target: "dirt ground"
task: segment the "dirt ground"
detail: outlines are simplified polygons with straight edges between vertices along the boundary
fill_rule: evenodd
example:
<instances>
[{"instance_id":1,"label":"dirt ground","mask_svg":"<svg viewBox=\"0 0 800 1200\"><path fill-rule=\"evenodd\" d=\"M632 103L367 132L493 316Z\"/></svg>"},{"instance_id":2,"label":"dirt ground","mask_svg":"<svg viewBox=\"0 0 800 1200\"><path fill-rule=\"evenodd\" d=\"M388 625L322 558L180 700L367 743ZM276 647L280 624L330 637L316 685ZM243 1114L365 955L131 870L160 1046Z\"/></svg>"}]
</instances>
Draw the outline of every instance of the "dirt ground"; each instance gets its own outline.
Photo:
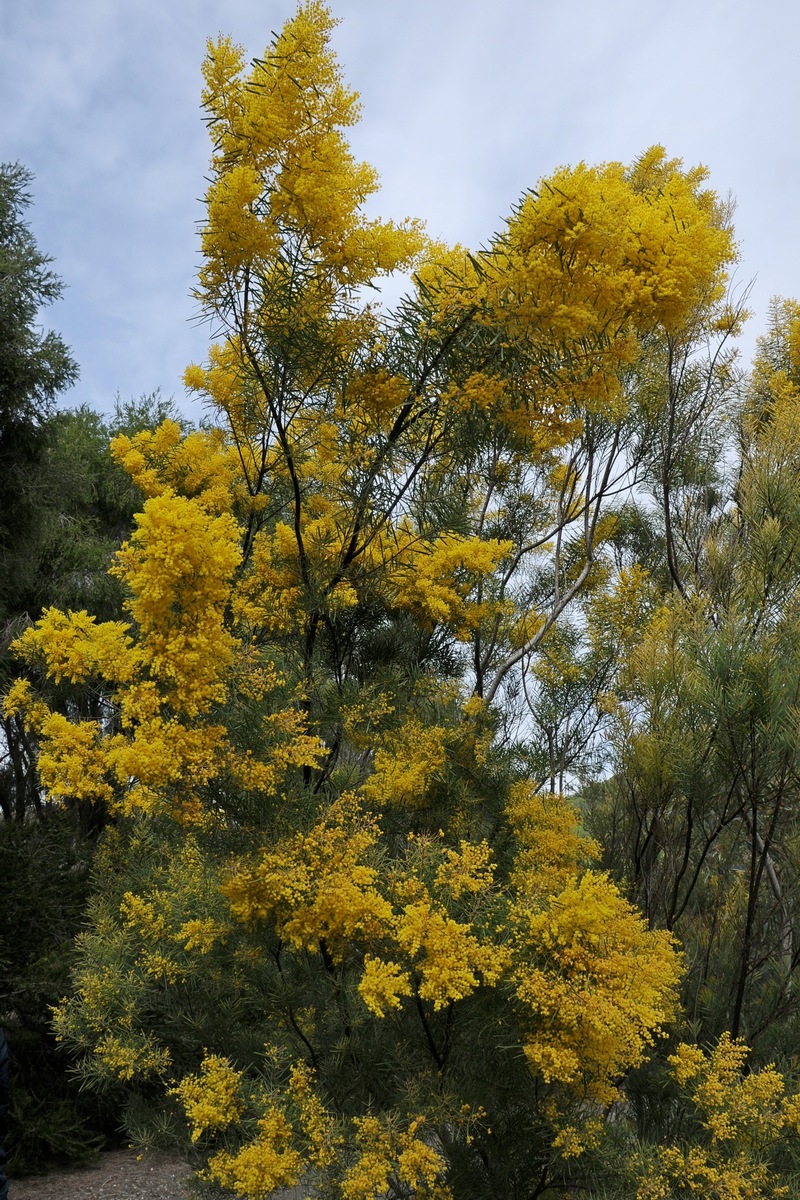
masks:
<instances>
[{"instance_id":1,"label":"dirt ground","mask_svg":"<svg viewBox=\"0 0 800 1200\"><path fill-rule=\"evenodd\" d=\"M9 1200L146 1200L186 1200L187 1193L185 1185L191 1176L191 1169L174 1155L160 1152L149 1153L140 1159L133 1151L115 1151L102 1154L97 1163L85 1168L56 1172L43 1176L9 1181Z\"/></svg>"},{"instance_id":2,"label":"dirt ground","mask_svg":"<svg viewBox=\"0 0 800 1200\"><path fill-rule=\"evenodd\" d=\"M192 1177L191 1168L173 1153L152 1152L140 1157L133 1151L113 1151L102 1154L98 1162L88 1167L54 1172L48 1175L17 1180L9 1179L9 1200L189 1200L198 1193L187 1189L187 1185ZM303 1200L308 1194L308 1188L299 1186L281 1193L279 1200ZM238 1200L234 1193L215 1189L214 1196L219 1200Z\"/></svg>"}]
</instances>

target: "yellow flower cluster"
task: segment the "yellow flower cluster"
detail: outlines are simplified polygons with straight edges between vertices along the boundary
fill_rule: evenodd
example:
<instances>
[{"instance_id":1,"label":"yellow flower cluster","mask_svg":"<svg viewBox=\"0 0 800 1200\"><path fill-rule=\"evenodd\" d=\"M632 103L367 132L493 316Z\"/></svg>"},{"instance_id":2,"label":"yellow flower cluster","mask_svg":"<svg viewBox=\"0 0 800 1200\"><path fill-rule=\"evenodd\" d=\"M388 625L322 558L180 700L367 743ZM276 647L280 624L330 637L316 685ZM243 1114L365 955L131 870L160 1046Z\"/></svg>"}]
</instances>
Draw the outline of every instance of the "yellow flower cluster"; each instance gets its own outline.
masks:
<instances>
[{"instance_id":1,"label":"yellow flower cluster","mask_svg":"<svg viewBox=\"0 0 800 1200\"><path fill-rule=\"evenodd\" d=\"M146 656L150 677L161 684L168 704L191 717L207 712L212 703L225 697L223 678L232 661L235 641L224 625L224 610L230 591L230 581L241 559L238 527L229 513L210 518L199 504L168 490L147 501L130 542L122 547L112 570L131 590L128 608L138 628L142 656Z\"/></svg>"},{"instance_id":2,"label":"yellow flower cluster","mask_svg":"<svg viewBox=\"0 0 800 1200\"><path fill-rule=\"evenodd\" d=\"M343 1140L334 1118L326 1108L316 1090L314 1074L306 1064L296 1064L291 1070L286 1092L297 1113L297 1127L307 1141L306 1159L315 1167L326 1168L334 1162Z\"/></svg>"},{"instance_id":3,"label":"yellow flower cluster","mask_svg":"<svg viewBox=\"0 0 800 1200\"><path fill-rule=\"evenodd\" d=\"M635 563L631 568L622 568L613 591L602 591L592 599L588 612L590 636L594 645L601 651L612 646L631 652L643 635L646 621L654 605L654 589L647 571Z\"/></svg>"},{"instance_id":4,"label":"yellow flower cluster","mask_svg":"<svg viewBox=\"0 0 800 1200\"><path fill-rule=\"evenodd\" d=\"M347 1200L378 1200L393 1187L407 1187L416 1196L448 1200L451 1193L444 1182L445 1164L422 1116L405 1118L366 1116L354 1118L354 1150L347 1149L344 1134L317 1094L315 1074L303 1064L292 1067L282 1101L252 1096L260 1111L256 1137L235 1152L219 1151L211 1157L206 1177L256 1200L265 1200L275 1189L298 1185L310 1167L337 1171L339 1192ZM788 1195L759 1153L784 1136L796 1135L800 1100L786 1095L784 1080L771 1068L745 1076L741 1071L747 1048L725 1037L708 1057L696 1047L682 1045L670 1061L681 1085L690 1084L699 1112L716 1119L725 1111L730 1119L728 1127L709 1125L710 1147L659 1147L655 1158L641 1162L636 1200L669 1200L673 1195L703 1193L716 1200L769 1200ZM188 1076L172 1090L184 1106L195 1142L207 1131L224 1129L243 1118L242 1077L225 1059L207 1055L198 1074ZM603 1131L601 1120L562 1121L555 1112L553 1147L565 1159L581 1155L597 1143Z\"/></svg>"},{"instance_id":5,"label":"yellow flower cluster","mask_svg":"<svg viewBox=\"0 0 800 1200\"><path fill-rule=\"evenodd\" d=\"M749 1053L748 1048L741 1040L733 1040L726 1031L708 1056L696 1045L681 1044L669 1060L675 1078L680 1085L688 1090L701 1116L702 1125L709 1133L712 1147L717 1143L728 1142L733 1146L771 1145L786 1128L797 1133L796 1114L799 1096L786 1097L786 1079L772 1066L745 1073L743 1069Z\"/></svg>"},{"instance_id":6,"label":"yellow flower cluster","mask_svg":"<svg viewBox=\"0 0 800 1200\"><path fill-rule=\"evenodd\" d=\"M380 833L377 823L362 812L355 798L344 793L307 834L300 833L273 848L264 850L256 861L241 864L222 888L237 919L249 922L272 918L281 937L298 948L317 949L322 939L334 957L340 957L350 942L381 937L392 915L392 907L376 887L379 872L365 861L376 844Z\"/></svg>"},{"instance_id":7,"label":"yellow flower cluster","mask_svg":"<svg viewBox=\"0 0 800 1200\"><path fill-rule=\"evenodd\" d=\"M431 627L436 624L448 624L460 639L467 640L480 624L498 611L497 605L485 600L469 599L478 581L494 573L500 560L510 553L512 546L510 542L444 533L431 542L419 541L410 555L400 555L393 571L398 606L414 614L423 627Z\"/></svg>"},{"instance_id":8,"label":"yellow flower cluster","mask_svg":"<svg viewBox=\"0 0 800 1200\"><path fill-rule=\"evenodd\" d=\"M603 1122L587 1116L578 1124L561 1122L556 1120L557 1131L552 1142L553 1149L557 1150L563 1159L575 1158L596 1147L600 1143L603 1132Z\"/></svg>"},{"instance_id":9,"label":"yellow flower cluster","mask_svg":"<svg viewBox=\"0 0 800 1200\"><path fill-rule=\"evenodd\" d=\"M530 781L522 781L513 785L506 808L506 814L518 845L512 876L512 884L529 902L536 897L546 897L556 894L575 879L576 869L579 864L598 860L600 853L600 845L579 833L577 813L562 796L541 792Z\"/></svg>"},{"instance_id":10,"label":"yellow flower cluster","mask_svg":"<svg viewBox=\"0 0 800 1200\"><path fill-rule=\"evenodd\" d=\"M465 894L476 894L484 891L492 885L494 873L494 866L491 849L485 839L478 844L461 840L459 850L444 849L444 861L437 870L435 881L437 889L445 889L454 900L458 900Z\"/></svg>"},{"instance_id":11,"label":"yellow flower cluster","mask_svg":"<svg viewBox=\"0 0 800 1200\"><path fill-rule=\"evenodd\" d=\"M214 1055L207 1055L198 1074L187 1076L170 1091L181 1101L192 1130L192 1140L197 1141L207 1131L223 1130L235 1123L241 1123L246 1114L254 1114L257 1134L235 1151L219 1150L210 1157L204 1177L253 1200L269 1197L277 1190L296 1185L309 1166L324 1170L336 1161L343 1141L337 1125L316 1092L314 1074L304 1063L291 1067L283 1098L262 1093L250 1094L248 1106L243 1099L243 1075L232 1068L227 1060Z\"/></svg>"},{"instance_id":12,"label":"yellow flower cluster","mask_svg":"<svg viewBox=\"0 0 800 1200\"><path fill-rule=\"evenodd\" d=\"M54 799L75 798L110 804L114 790L107 777L107 762L101 739L99 723L92 721L70 721L60 713L52 713L43 705L36 705L31 712L22 710L39 734L40 746L38 768L42 784L49 796Z\"/></svg>"},{"instance_id":13,"label":"yellow flower cluster","mask_svg":"<svg viewBox=\"0 0 800 1200\"><path fill-rule=\"evenodd\" d=\"M118 683L128 683L134 676L137 664L136 656L130 652L133 644L128 625L123 622L106 622L98 625L95 617L84 611L66 614L53 607L46 608L34 634L29 628L15 644L18 650L25 654L25 648L34 646L46 664L48 673L57 684L65 679L74 684L83 683L92 676Z\"/></svg>"},{"instance_id":14,"label":"yellow flower cluster","mask_svg":"<svg viewBox=\"0 0 800 1200\"><path fill-rule=\"evenodd\" d=\"M226 730L211 719L214 706L224 701L237 683L246 691L280 686L280 674L259 659L237 658L242 644L226 626L233 578L241 559L240 530L224 503L200 480L196 497L180 496L164 483L160 470L170 477L181 475L193 451L176 438L177 426L169 423L140 439L150 457L146 482L151 492L130 541L120 549L113 571L128 587L131 622L99 622L85 612L65 614L52 608L14 644L21 657L40 664L55 682L85 683L92 676L110 686L119 717L118 733L97 721L72 721L37 700L29 683L17 680L3 701L5 714L20 713L37 733L40 744L39 769L42 782L50 797L92 799L128 813L168 811L185 824L202 823L206 818L198 790L226 769L248 789L272 793L288 769L316 764L324 750L318 738L308 734L302 713L291 706L264 718L265 758L257 759L230 746Z\"/></svg>"},{"instance_id":15,"label":"yellow flower cluster","mask_svg":"<svg viewBox=\"0 0 800 1200\"><path fill-rule=\"evenodd\" d=\"M574 438L583 428L583 420L571 413L570 398L565 395L560 403L554 403L555 392L553 382L549 380L545 383L533 367L524 376L513 381L483 372L474 372L461 381L450 384L443 397L444 403L467 413L478 413L492 424L512 435L513 442L528 462L547 461L556 449Z\"/></svg>"},{"instance_id":16,"label":"yellow flower cluster","mask_svg":"<svg viewBox=\"0 0 800 1200\"><path fill-rule=\"evenodd\" d=\"M563 443L580 429L580 410L620 419L627 407L619 371L637 356L640 336L657 327L673 334L689 321L699 306L716 304L725 292L726 268L737 256L732 234L714 194L702 188L707 174L703 168L685 169L656 145L629 171L619 163L559 170L528 194L509 219L506 230L489 249L470 256L462 248L435 250L417 272L421 297L441 319L455 319L469 309L490 327L502 329L510 344L536 345L538 353L522 384L523 399L506 404L506 418L512 425L516 413L524 436L525 418L532 415L533 455ZM479 407L491 401L493 387L479 378L464 387L462 403Z\"/></svg>"},{"instance_id":17,"label":"yellow flower cluster","mask_svg":"<svg viewBox=\"0 0 800 1200\"><path fill-rule=\"evenodd\" d=\"M439 725L424 724L416 717L410 717L399 729L384 735L373 755L373 772L362 786L362 793L377 806L423 807L432 784L436 782L446 762L448 731Z\"/></svg>"},{"instance_id":18,"label":"yellow flower cluster","mask_svg":"<svg viewBox=\"0 0 800 1200\"><path fill-rule=\"evenodd\" d=\"M789 1093L786 1080L771 1064L759 1070L745 1071L748 1047L725 1032L710 1053L695 1045L681 1044L669 1060L674 1078L691 1101L704 1135L692 1144L661 1146L649 1157L640 1155L637 1200L667 1200L675 1195L703 1194L714 1200L771 1200L792 1195L789 1185L781 1184L774 1168L775 1157L792 1150L796 1155L800 1130L800 1093Z\"/></svg>"},{"instance_id":19,"label":"yellow flower cluster","mask_svg":"<svg viewBox=\"0 0 800 1200\"><path fill-rule=\"evenodd\" d=\"M113 440L111 446L112 456L127 472L146 497L153 498L170 490L185 497L195 499L203 510L214 516L230 511L236 483L241 473L241 465L236 450L227 444L224 431L220 429L194 431L184 436L177 422L167 419L153 431L144 430L131 437L120 435Z\"/></svg>"},{"instance_id":20,"label":"yellow flower cluster","mask_svg":"<svg viewBox=\"0 0 800 1200\"><path fill-rule=\"evenodd\" d=\"M409 400L411 389L410 381L403 375L392 375L384 369L376 368L353 376L339 402L339 415L355 436L367 437L378 431L385 432L390 428L399 407Z\"/></svg>"},{"instance_id":21,"label":"yellow flower cluster","mask_svg":"<svg viewBox=\"0 0 800 1200\"><path fill-rule=\"evenodd\" d=\"M222 923L212 918L196 918L183 923L177 931L176 940L182 941L185 951L199 950L200 954L208 954L228 932L228 927Z\"/></svg>"},{"instance_id":22,"label":"yellow flower cluster","mask_svg":"<svg viewBox=\"0 0 800 1200\"><path fill-rule=\"evenodd\" d=\"M410 1120L407 1130L398 1129L392 1122L381 1122L377 1117L355 1118L357 1157L355 1163L345 1171L341 1184L342 1200L379 1200L389 1192L390 1181L395 1180L403 1190L409 1189L412 1195L429 1200L451 1200L451 1191L443 1182L445 1164L439 1154L425 1140L425 1119L419 1116Z\"/></svg>"},{"instance_id":23,"label":"yellow flower cluster","mask_svg":"<svg viewBox=\"0 0 800 1200\"><path fill-rule=\"evenodd\" d=\"M410 976L397 963L380 959L366 953L363 973L358 990L368 1009L381 1019L389 1010L401 1008L401 998L411 994L412 990Z\"/></svg>"},{"instance_id":24,"label":"yellow flower cluster","mask_svg":"<svg viewBox=\"0 0 800 1200\"><path fill-rule=\"evenodd\" d=\"M747 1155L742 1154L725 1163L712 1162L701 1147L692 1146L685 1150L674 1145L660 1151L657 1172L644 1179L637 1190L636 1200L673 1200L673 1197L682 1195L707 1197L711 1200L780 1200L790 1195L788 1187L779 1185L765 1163L748 1161Z\"/></svg>"},{"instance_id":25,"label":"yellow flower cluster","mask_svg":"<svg viewBox=\"0 0 800 1200\"><path fill-rule=\"evenodd\" d=\"M63 614L52 608L14 646L22 657L42 663L50 677L80 682L95 674L114 686L123 732L110 734L99 722L72 722L34 702L31 693L17 688L5 702L35 721L40 739L40 771L43 785L53 797L76 796L111 802L117 788L125 792L125 808L152 809L156 792L165 783L190 776L196 785L215 773L214 759L224 738L224 730L196 719L205 718L214 703L226 698L226 678L237 642L225 628L224 615L231 577L239 561L238 528L230 515L210 516L199 505L168 490L147 501L134 535L118 554L114 571L130 589L129 609L134 623L111 622L99 625L85 613Z\"/></svg>"},{"instance_id":26,"label":"yellow flower cluster","mask_svg":"<svg viewBox=\"0 0 800 1200\"><path fill-rule=\"evenodd\" d=\"M242 1074L233 1068L228 1060L217 1055L205 1055L198 1074L185 1076L169 1093L179 1098L192 1129L191 1138L194 1143L208 1130L224 1129L241 1118L245 1108L240 1096Z\"/></svg>"},{"instance_id":27,"label":"yellow flower cluster","mask_svg":"<svg viewBox=\"0 0 800 1200\"><path fill-rule=\"evenodd\" d=\"M607 876L582 868L599 854L599 846L579 834L577 814L561 797L538 792L525 782L513 786L506 813L519 847L510 882L516 894L510 906L512 974L522 1022L524 1051L532 1069L547 1081L558 1081L607 1104L617 1095L614 1080L627 1068L642 1061L647 1048L674 1011L681 961L668 934L651 930Z\"/></svg>"},{"instance_id":28,"label":"yellow flower cluster","mask_svg":"<svg viewBox=\"0 0 800 1200\"><path fill-rule=\"evenodd\" d=\"M326 6L315 1L302 6L247 75L242 51L225 38L208 45L203 98L215 147L203 240L205 264L201 272L201 295L210 296L247 268L265 278L280 272L283 261L278 252L287 236L300 235L326 265L317 278L320 284L327 272L333 290L370 283L377 274L411 266L425 241L417 222L398 225L365 219L359 209L378 185L375 171L353 159L341 131L358 120L358 97L342 84L340 70L328 43L334 22ZM310 313L319 318L324 287L308 297Z\"/></svg>"},{"instance_id":29,"label":"yellow flower cluster","mask_svg":"<svg viewBox=\"0 0 800 1200\"><path fill-rule=\"evenodd\" d=\"M124 894L120 909L125 924L134 929L146 940L158 940L164 937L167 928L167 924L164 914L156 911L155 904L151 901L147 901L129 891Z\"/></svg>"},{"instance_id":30,"label":"yellow flower cluster","mask_svg":"<svg viewBox=\"0 0 800 1200\"><path fill-rule=\"evenodd\" d=\"M508 957L503 948L495 944L481 942L468 925L454 921L427 898L405 906L398 921L395 935L398 945L415 963L421 978L419 993L421 998L432 1002L436 1010L464 998L477 988L481 980L490 985L495 984L508 966Z\"/></svg>"},{"instance_id":31,"label":"yellow flower cluster","mask_svg":"<svg viewBox=\"0 0 800 1200\"><path fill-rule=\"evenodd\" d=\"M94 1052L101 1064L116 1078L123 1081L130 1081L135 1078L162 1077L171 1065L171 1057L166 1048L158 1045L154 1039L144 1034L135 1034L127 1030L124 1036L108 1033L99 1038L94 1048Z\"/></svg>"},{"instance_id":32,"label":"yellow flower cluster","mask_svg":"<svg viewBox=\"0 0 800 1200\"><path fill-rule=\"evenodd\" d=\"M702 167L683 172L680 162L667 160L662 147L653 147L630 172L617 162L597 168L562 169L525 200L512 219L500 249L517 284L514 307L515 321L542 320L552 332L576 340L609 324L614 327L633 314L642 327L661 323L669 332L678 328L699 301L723 294L720 266L735 256L731 231L723 225L714 193L701 190L707 174ZM566 256L570 271L565 275L560 261Z\"/></svg>"},{"instance_id":33,"label":"yellow flower cluster","mask_svg":"<svg viewBox=\"0 0 800 1200\"><path fill-rule=\"evenodd\" d=\"M283 1112L275 1107L268 1109L258 1121L259 1134L256 1140L248 1143L237 1152L219 1151L210 1158L207 1173L209 1179L235 1191L249 1200L268 1200L277 1190L296 1186L302 1177L304 1162L301 1153L292 1146L293 1129Z\"/></svg>"}]
</instances>

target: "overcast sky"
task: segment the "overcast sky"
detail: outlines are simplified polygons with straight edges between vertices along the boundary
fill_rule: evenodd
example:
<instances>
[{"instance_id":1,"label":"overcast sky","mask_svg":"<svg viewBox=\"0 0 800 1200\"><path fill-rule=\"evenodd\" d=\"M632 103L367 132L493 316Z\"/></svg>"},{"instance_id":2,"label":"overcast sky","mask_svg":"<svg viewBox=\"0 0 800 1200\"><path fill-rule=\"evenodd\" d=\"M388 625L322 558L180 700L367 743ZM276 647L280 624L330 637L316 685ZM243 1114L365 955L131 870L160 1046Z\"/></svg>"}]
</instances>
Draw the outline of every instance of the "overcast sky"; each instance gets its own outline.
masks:
<instances>
[{"instance_id":1,"label":"overcast sky","mask_svg":"<svg viewBox=\"0 0 800 1200\"><path fill-rule=\"evenodd\" d=\"M800 112L800 4L795 0L364 0L337 0L332 9L342 20L334 39L348 82L362 94L363 119L351 136L356 152L378 168L384 185L378 206L385 217L422 216L432 234L475 247L490 238L521 193L560 164L632 159L656 141L689 164L706 163L715 189L738 200L736 226L741 248L740 283L756 278L746 353L763 327L771 295L800 295L798 116ZM0 160L24 162L36 174L31 222L41 249L54 256L68 290L42 319L65 337L81 367L81 380L64 400L108 410L117 391L126 399L159 387L189 409L180 378L187 362L204 358L208 331L193 322L192 288L209 146L199 104L201 62L207 37L226 32L257 56L296 6L276 0L0 0Z\"/></svg>"}]
</instances>

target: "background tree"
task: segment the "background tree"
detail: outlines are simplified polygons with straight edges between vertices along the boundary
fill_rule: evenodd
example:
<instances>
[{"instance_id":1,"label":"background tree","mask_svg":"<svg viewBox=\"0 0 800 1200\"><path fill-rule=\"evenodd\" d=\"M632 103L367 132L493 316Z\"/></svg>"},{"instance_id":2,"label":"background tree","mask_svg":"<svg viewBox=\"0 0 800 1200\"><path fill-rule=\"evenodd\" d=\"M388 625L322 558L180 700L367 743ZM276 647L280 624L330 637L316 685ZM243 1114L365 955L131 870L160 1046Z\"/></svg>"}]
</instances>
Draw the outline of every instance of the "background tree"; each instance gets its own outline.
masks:
<instances>
[{"instance_id":1,"label":"background tree","mask_svg":"<svg viewBox=\"0 0 800 1200\"><path fill-rule=\"evenodd\" d=\"M797 965L794 931L794 798L798 783L795 732L797 646L796 642L798 377L791 350L798 320L796 305L784 304L774 309L772 331L762 343L740 407L731 464L739 465L710 522L704 500L699 503L708 526L693 574L685 570L685 599L674 598L657 612L627 670L627 705L620 725L621 771L606 787L616 828L607 845L652 921L676 930L693 950L689 1010L701 1019L708 1034L730 1028L770 1054L790 1035L795 1009L793 978Z\"/></svg>"},{"instance_id":2,"label":"background tree","mask_svg":"<svg viewBox=\"0 0 800 1200\"><path fill-rule=\"evenodd\" d=\"M9 644L52 603L75 609L88 606L106 620L121 612L122 592L107 572L114 553L129 530L140 498L125 473L112 462L107 450L112 435L161 421L173 409L156 396L118 407L110 421L84 408L56 411L57 398L77 379L77 367L59 335L39 331L39 310L59 297L63 285L38 247L25 221L32 176L21 165L0 165L0 604L0 677L3 688L20 668L9 655ZM63 1052L57 1050L51 1025L51 1008L65 992L74 958L73 940L83 920L96 835L107 814L70 796L63 807L48 803L38 780L36 737L14 716L3 717L0 735L0 1009L9 1040L15 1083L9 1142L12 1170L39 1169L49 1160L72 1160L95 1152L105 1132L116 1133L116 1115L80 1093ZM50 704L66 713L97 712L103 703L98 694L63 687L49 690Z\"/></svg>"},{"instance_id":3,"label":"background tree","mask_svg":"<svg viewBox=\"0 0 800 1200\"><path fill-rule=\"evenodd\" d=\"M23 217L30 201L31 174L19 164L1 164L0 169L0 405L0 549L4 568L0 581L0 621L5 622L9 614L19 611L29 583L31 569L24 549L38 518L37 489L48 436L47 419L52 413L57 396L77 380L77 367L62 339L54 332L41 333L35 323L40 308L58 298L64 285L48 266L52 260L40 252Z\"/></svg>"},{"instance_id":4,"label":"background tree","mask_svg":"<svg viewBox=\"0 0 800 1200\"><path fill-rule=\"evenodd\" d=\"M3 717L4 759L0 764L0 851L3 904L0 919L0 1001L13 1057L15 1094L9 1142L14 1173L40 1169L48 1162L72 1161L95 1153L105 1138L118 1136L113 1099L86 1095L71 1074L69 1058L54 1040L51 1010L66 991L74 958L74 939L83 924L97 836L108 819L107 810L70 794L57 805L48 800L38 778L38 739L19 719ZM6 641L23 631L47 606L58 603L71 610L89 606L106 620L122 614L122 588L107 572L114 554L131 527L141 497L124 472L109 458L109 440L122 429L133 433L164 418L173 408L156 395L117 406L107 420L84 408L54 412L44 425L45 440L36 492L36 514L19 547L27 562L24 609L8 611ZM73 718L103 712L107 702L101 689L63 685L46 687L51 707Z\"/></svg>"}]
</instances>

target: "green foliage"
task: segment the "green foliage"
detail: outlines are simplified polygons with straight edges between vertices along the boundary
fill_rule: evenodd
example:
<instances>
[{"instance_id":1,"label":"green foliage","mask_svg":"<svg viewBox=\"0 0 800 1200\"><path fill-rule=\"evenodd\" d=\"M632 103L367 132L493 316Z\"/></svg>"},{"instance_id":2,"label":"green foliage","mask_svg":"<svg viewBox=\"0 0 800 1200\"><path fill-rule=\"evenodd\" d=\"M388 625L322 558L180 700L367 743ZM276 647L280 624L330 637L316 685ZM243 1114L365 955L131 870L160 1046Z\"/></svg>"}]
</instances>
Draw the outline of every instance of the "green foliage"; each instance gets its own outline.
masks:
<instances>
[{"instance_id":1,"label":"green foliage","mask_svg":"<svg viewBox=\"0 0 800 1200\"><path fill-rule=\"evenodd\" d=\"M28 188L33 176L20 165L0 164L0 557L4 563L0 579L0 627L20 607L18 598L24 595L30 579L30 566L25 548L38 531L40 509L37 500L38 481L49 440L47 422L57 396L77 379L77 368L61 338L53 332L41 333L35 323L39 309L57 299L63 286L48 264L53 261L39 251L23 216L31 200Z\"/></svg>"},{"instance_id":2,"label":"green foliage","mask_svg":"<svg viewBox=\"0 0 800 1200\"><path fill-rule=\"evenodd\" d=\"M0 876L4 898L0 910L0 1008L9 1045L12 1083L12 1105L6 1145L11 1173L16 1176L93 1156L102 1146L105 1134L115 1132L116 1116L113 1106L83 1091L70 1069L69 1058L56 1042L51 1023L51 1010L67 989L74 960L74 936L83 919L90 883L91 843L77 837L70 814L51 809L39 821L0 821Z\"/></svg>"}]
</instances>

